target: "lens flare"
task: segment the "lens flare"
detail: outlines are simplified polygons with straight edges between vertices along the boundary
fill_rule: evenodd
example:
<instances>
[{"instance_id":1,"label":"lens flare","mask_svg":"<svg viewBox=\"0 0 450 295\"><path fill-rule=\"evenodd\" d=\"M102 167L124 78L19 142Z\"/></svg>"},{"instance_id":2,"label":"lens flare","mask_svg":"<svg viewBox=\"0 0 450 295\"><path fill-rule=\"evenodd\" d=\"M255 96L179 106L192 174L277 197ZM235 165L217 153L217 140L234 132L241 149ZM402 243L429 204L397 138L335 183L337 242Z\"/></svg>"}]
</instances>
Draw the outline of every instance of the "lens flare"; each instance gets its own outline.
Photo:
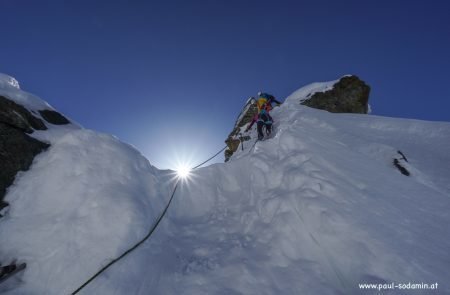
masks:
<instances>
[{"instance_id":1,"label":"lens flare","mask_svg":"<svg viewBox=\"0 0 450 295\"><path fill-rule=\"evenodd\" d=\"M178 177L182 178L183 179L187 179L189 177L191 169L188 167L184 165L179 165L176 170Z\"/></svg>"},{"instance_id":2,"label":"lens flare","mask_svg":"<svg viewBox=\"0 0 450 295\"><path fill-rule=\"evenodd\" d=\"M176 148L172 147L172 151L171 156L167 161L169 164L172 176L176 180L181 180L183 184L192 183L195 177L195 173L192 169L195 165L197 161L194 151L186 151L186 146L178 145Z\"/></svg>"}]
</instances>

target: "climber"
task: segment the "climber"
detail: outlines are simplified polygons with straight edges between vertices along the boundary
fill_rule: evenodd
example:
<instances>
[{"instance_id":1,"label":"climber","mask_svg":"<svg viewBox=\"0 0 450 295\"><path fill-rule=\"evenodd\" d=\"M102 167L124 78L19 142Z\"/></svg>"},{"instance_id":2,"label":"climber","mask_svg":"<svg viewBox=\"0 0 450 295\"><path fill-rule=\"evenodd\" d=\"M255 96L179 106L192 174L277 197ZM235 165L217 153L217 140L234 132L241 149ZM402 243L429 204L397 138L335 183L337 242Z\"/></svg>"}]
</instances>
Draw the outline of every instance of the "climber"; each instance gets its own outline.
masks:
<instances>
[{"instance_id":1,"label":"climber","mask_svg":"<svg viewBox=\"0 0 450 295\"><path fill-rule=\"evenodd\" d=\"M255 122L257 122L258 140L262 140L264 137L263 131L263 127L265 127L266 135L270 135L272 129L273 119L270 115L269 112L273 109L272 104L274 101L278 106L282 103L276 100L274 96L268 93L258 92L258 99L255 99L257 107L257 112L253 118L250 124L244 132L248 132L251 128Z\"/></svg>"},{"instance_id":2,"label":"climber","mask_svg":"<svg viewBox=\"0 0 450 295\"><path fill-rule=\"evenodd\" d=\"M273 119L270 115L269 112L273 109L272 104L273 102L279 105L282 103L275 99L273 95L261 92L258 92L258 100L255 99L257 107L257 112L253 118L250 124L244 132L248 132L251 128L255 122L257 122L258 140L262 140L264 137L263 131L263 127L265 127L266 135L270 135L272 129Z\"/></svg>"}]
</instances>

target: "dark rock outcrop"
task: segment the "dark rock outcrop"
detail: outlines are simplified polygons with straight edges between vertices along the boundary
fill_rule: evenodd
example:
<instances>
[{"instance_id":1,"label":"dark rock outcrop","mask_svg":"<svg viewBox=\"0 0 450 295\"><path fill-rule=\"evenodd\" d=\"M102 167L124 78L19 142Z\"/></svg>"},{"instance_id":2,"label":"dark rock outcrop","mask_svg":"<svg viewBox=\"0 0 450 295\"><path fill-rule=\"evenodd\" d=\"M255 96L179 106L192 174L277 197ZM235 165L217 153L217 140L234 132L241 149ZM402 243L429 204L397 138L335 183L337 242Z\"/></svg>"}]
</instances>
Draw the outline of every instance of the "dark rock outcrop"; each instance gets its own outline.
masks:
<instances>
[{"instance_id":1,"label":"dark rock outcrop","mask_svg":"<svg viewBox=\"0 0 450 295\"><path fill-rule=\"evenodd\" d=\"M250 140L250 136L244 136L240 135L242 127L251 122L253 118L257 112L257 107L253 100L249 99L237 119L234 127L231 133L230 133L225 141L228 147L225 151L225 162L227 162L233 154L238 148L241 142Z\"/></svg>"},{"instance_id":2,"label":"dark rock outcrop","mask_svg":"<svg viewBox=\"0 0 450 295\"><path fill-rule=\"evenodd\" d=\"M308 99L301 102L301 104L311 107L335 113L355 113L368 114L368 102L370 91L370 87L356 76L345 76L336 83L331 90L323 92L316 92Z\"/></svg>"},{"instance_id":3,"label":"dark rock outcrop","mask_svg":"<svg viewBox=\"0 0 450 295\"><path fill-rule=\"evenodd\" d=\"M27 133L32 133L33 129L38 130L46 130L47 128L42 120L34 116L26 109L22 106L6 98L7 97L0 96L0 122L21 130Z\"/></svg>"},{"instance_id":4,"label":"dark rock outcrop","mask_svg":"<svg viewBox=\"0 0 450 295\"><path fill-rule=\"evenodd\" d=\"M407 158L406 157L401 151L397 151L397 153L401 156L398 158L394 158L393 160L393 164L400 172L401 173L406 176L410 176L411 174L407 169L406 167L405 167L408 162Z\"/></svg>"},{"instance_id":5,"label":"dark rock outcrop","mask_svg":"<svg viewBox=\"0 0 450 295\"><path fill-rule=\"evenodd\" d=\"M29 136L25 133L31 133L35 130L46 130L47 128L42 120L33 116L27 109L4 97L0 96L0 208L4 207L6 204L3 200L7 189L13 182L17 172L27 170L30 166L35 156L50 146L44 143Z\"/></svg>"},{"instance_id":6,"label":"dark rock outcrop","mask_svg":"<svg viewBox=\"0 0 450 295\"><path fill-rule=\"evenodd\" d=\"M48 122L55 125L65 125L70 123L70 121L62 115L59 113L53 110L40 110L39 112L44 119Z\"/></svg>"}]
</instances>

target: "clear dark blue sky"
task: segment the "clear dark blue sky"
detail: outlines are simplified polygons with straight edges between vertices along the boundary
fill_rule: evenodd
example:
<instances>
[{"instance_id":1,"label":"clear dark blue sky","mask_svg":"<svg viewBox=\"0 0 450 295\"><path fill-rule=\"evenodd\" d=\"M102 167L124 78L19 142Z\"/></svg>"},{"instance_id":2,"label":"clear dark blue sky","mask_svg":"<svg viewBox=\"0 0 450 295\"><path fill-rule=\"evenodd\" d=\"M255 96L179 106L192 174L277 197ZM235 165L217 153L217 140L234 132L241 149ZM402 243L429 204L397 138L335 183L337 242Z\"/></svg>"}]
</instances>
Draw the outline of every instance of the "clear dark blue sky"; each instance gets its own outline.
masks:
<instances>
[{"instance_id":1,"label":"clear dark blue sky","mask_svg":"<svg viewBox=\"0 0 450 295\"><path fill-rule=\"evenodd\" d=\"M372 87L370 101L375 115L446 121L450 121L450 1L319 1L247 1L243 0L179 1L65 1L1 0L0 5L0 21L2 32L0 47L0 71L18 78L23 89L36 94L85 127L113 134L134 145L158 167L165 168L176 155L183 158L191 154L193 162L199 161L221 148L245 100L260 90L267 91L282 99L298 88L311 82L333 80L345 74L357 74Z\"/></svg>"}]
</instances>

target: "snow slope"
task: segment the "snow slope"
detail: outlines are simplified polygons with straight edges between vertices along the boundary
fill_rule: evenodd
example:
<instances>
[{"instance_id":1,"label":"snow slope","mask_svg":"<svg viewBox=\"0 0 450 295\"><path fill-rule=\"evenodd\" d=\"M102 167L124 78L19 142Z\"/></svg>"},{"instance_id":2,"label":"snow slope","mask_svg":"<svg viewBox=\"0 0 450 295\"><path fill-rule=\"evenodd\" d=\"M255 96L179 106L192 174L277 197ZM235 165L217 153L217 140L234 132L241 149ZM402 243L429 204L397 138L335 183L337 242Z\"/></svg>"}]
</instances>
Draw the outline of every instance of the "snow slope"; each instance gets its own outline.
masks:
<instances>
[{"instance_id":1,"label":"snow slope","mask_svg":"<svg viewBox=\"0 0 450 295\"><path fill-rule=\"evenodd\" d=\"M333 82L311 84L293 93L282 106L272 111L276 128L271 138L259 143L244 142L244 151L235 153L229 162L195 170L189 181L182 183L166 216L150 240L87 286L80 294L377 294L376 290L359 290L358 283L439 283L438 291L410 290L406 294L450 294L450 228L450 123L431 122L351 114L333 114L301 106L298 102L314 91L325 91ZM144 235L167 201L174 182L171 172L158 170L133 148L110 136L79 128L56 132L56 126L48 133L40 132L38 136L52 142L51 148L36 158L30 171L19 175L6 196L12 207L7 217L0 221L0 261L15 257L28 263L28 268L19 278L0 287L6 294L67 294L73 291L91 275ZM397 150L401 150L410 162L402 163L411 173L410 177L403 176L391 163L398 156ZM394 290L387 294L405 294L404 290Z\"/></svg>"}]
</instances>

